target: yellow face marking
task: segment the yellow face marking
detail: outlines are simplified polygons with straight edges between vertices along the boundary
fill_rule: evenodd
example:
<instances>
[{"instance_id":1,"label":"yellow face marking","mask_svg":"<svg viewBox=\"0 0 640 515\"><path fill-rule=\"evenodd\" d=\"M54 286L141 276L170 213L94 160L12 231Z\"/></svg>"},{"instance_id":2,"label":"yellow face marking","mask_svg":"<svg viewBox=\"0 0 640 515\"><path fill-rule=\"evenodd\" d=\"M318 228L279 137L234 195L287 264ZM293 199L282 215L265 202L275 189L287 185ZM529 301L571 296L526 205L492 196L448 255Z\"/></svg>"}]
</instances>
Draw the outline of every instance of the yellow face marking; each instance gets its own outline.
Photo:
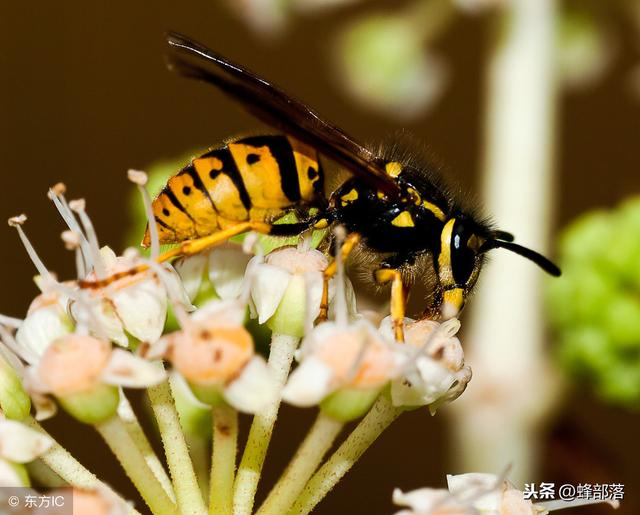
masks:
<instances>
[{"instance_id":1,"label":"yellow face marking","mask_svg":"<svg viewBox=\"0 0 640 515\"><path fill-rule=\"evenodd\" d=\"M390 176L394 178L398 177L402 171L402 167L401 163L397 162L388 162L385 166L386 173Z\"/></svg>"},{"instance_id":2,"label":"yellow face marking","mask_svg":"<svg viewBox=\"0 0 640 515\"><path fill-rule=\"evenodd\" d=\"M386 196L382 191L378 190L376 194L377 196L377 198L382 199L386 198Z\"/></svg>"},{"instance_id":3,"label":"yellow face marking","mask_svg":"<svg viewBox=\"0 0 640 515\"><path fill-rule=\"evenodd\" d=\"M321 179L319 169L318 156L316 151L311 147L291 137L287 137L293 150L300 187L301 200L309 202L317 198L318 193L314 187L314 184Z\"/></svg>"},{"instance_id":4,"label":"yellow face marking","mask_svg":"<svg viewBox=\"0 0 640 515\"><path fill-rule=\"evenodd\" d=\"M354 189L356 188L352 189L346 194L340 197L342 201L343 205L345 205L348 203L358 199L358 193L356 189Z\"/></svg>"},{"instance_id":5,"label":"yellow face marking","mask_svg":"<svg viewBox=\"0 0 640 515\"><path fill-rule=\"evenodd\" d=\"M445 221L446 217L446 216L442 210L436 205L426 200L422 201L422 206L432 212L436 218L437 218L442 221Z\"/></svg>"},{"instance_id":6,"label":"yellow face marking","mask_svg":"<svg viewBox=\"0 0 640 515\"><path fill-rule=\"evenodd\" d=\"M473 234L468 238L467 245L469 248L475 251L478 251L481 245L481 243L480 239L477 235Z\"/></svg>"},{"instance_id":7,"label":"yellow face marking","mask_svg":"<svg viewBox=\"0 0 640 515\"><path fill-rule=\"evenodd\" d=\"M314 228L319 229L323 229L327 227L328 226L328 222L326 219L322 219L320 220L314 224Z\"/></svg>"},{"instance_id":8,"label":"yellow face marking","mask_svg":"<svg viewBox=\"0 0 640 515\"><path fill-rule=\"evenodd\" d=\"M441 249L438 258L438 272L441 283L445 287L454 285L455 283L451 266L451 243L452 231L455 221L452 217L445 225L441 233Z\"/></svg>"},{"instance_id":9,"label":"yellow face marking","mask_svg":"<svg viewBox=\"0 0 640 515\"><path fill-rule=\"evenodd\" d=\"M443 295L442 316L445 320L452 318L458 315L464 305L465 300L464 297L464 290L461 288L451 288L453 289L446 290Z\"/></svg>"},{"instance_id":10,"label":"yellow face marking","mask_svg":"<svg viewBox=\"0 0 640 515\"><path fill-rule=\"evenodd\" d=\"M391 224L397 227L414 227L415 225L413 219L411 215L408 211L403 211L392 220Z\"/></svg>"},{"instance_id":11,"label":"yellow face marking","mask_svg":"<svg viewBox=\"0 0 640 515\"><path fill-rule=\"evenodd\" d=\"M280 171L278 163L271 153L268 146L257 147L242 143L229 143L228 147L239 171L252 204L257 208L280 208L290 206L291 202L282 191Z\"/></svg>"},{"instance_id":12,"label":"yellow face marking","mask_svg":"<svg viewBox=\"0 0 640 515\"><path fill-rule=\"evenodd\" d=\"M407 192L410 196L411 200L413 201L415 205L420 205L422 201L420 196L418 192L413 188L409 187L408 189L407 187Z\"/></svg>"}]
</instances>

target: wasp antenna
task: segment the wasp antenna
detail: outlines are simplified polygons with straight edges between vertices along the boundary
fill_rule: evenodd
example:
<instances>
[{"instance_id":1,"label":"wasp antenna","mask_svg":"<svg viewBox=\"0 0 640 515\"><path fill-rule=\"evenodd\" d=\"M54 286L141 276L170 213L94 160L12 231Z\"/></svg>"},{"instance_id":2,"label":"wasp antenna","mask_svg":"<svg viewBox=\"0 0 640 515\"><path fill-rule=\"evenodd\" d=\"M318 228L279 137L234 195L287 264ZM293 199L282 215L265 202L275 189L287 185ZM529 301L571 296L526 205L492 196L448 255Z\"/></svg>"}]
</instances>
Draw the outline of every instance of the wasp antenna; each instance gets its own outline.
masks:
<instances>
[{"instance_id":1,"label":"wasp antenna","mask_svg":"<svg viewBox=\"0 0 640 515\"><path fill-rule=\"evenodd\" d=\"M492 239L504 241L509 242L513 242L515 238L514 235L508 232L499 230L496 230L491 232L491 237Z\"/></svg>"},{"instance_id":2,"label":"wasp antenna","mask_svg":"<svg viewBox=\"0 0 640 515\"><path fill-rule=\"evenodd\" d=\"M561 275L561 271L560 268L547 258L539 253L533 250L510 241L500 240L488 240L481 248L481 253L496 248L503 248L519 255L535 263L546 272L553 276L557 277Z\"/></svg>"}]
</instances>

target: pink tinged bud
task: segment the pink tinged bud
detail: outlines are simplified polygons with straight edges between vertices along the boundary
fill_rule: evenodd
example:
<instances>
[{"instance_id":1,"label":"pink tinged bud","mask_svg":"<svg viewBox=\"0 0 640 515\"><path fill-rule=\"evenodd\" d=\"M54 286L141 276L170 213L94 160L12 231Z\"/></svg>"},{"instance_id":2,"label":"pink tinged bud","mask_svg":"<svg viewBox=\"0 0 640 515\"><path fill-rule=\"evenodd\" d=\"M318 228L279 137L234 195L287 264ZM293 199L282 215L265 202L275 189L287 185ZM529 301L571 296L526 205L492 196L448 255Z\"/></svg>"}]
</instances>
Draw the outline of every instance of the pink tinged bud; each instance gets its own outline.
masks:
<instances>
[{"instance_id":1,"label":"pink tinged bud","mask_svg":"<svg viewBox=\"0 0 640 515\"><path fill-rule=\"evenodd\" d=\"M74 489L73 494L73 513L99 515L111 515L111 508L109 504L98 492L94 491Z\"/></svg>"},{"instance_id":2,"label":"pink tinged bud","mask_svg":"<svg viewBox=\"0 0 640 515\"><path fill-rule=\"evenodd\" d=\"M55 395L59 402L69 413L82 422L95 423L108 419L116 412L119 400L119 392L117 387L102 383L102 377L111 356L111 348L110 344L89 336L73 334L61 338L53 342L45 352L37 367L38 378L47 389Z\"/></svg>"},{"instance_id":3,"label":"pink tinged bud","mask_svg":"<svg viewBox=\"0 0 640 515\"><path fill-rule=\"evenodd\" d=\"M73 488L73 514L82 515L124 515L131 512L130 508L123 500L119 498L111 491L103 487L90 490L88 489ZM57 494L53 490L52 495Z\"/></svg>"},{"instance_id":4,"label":"pink tinged bud","mask_svg":"<svg viewBox=\"0 0 640 515\"><path fill-rule=\"evenodd\" d=\"M337 420L346 421L357 418L366 412L377 396L381 388L396 376L398 362L392 348L378 336L374 328L364 321L344 327L331 322L319 325L305 340L301 349L302 360L299 366L291 375L283 392L283 398L289 403L300 406L309 406L320 403L324 412Z\"/></svg>"},{"instance_id":5,"label":"pink tinged bud","mask_svg":"<svg viewBox=\"0 0 640 515\"><path fill-rule=\"evenodd\" d=\"M173 365L185 378L188 382L203 385L211 385L224 384L236 376L253 355L253 343L250 333L243 327L215 327L202 323L197 323L187 328L182 332L173 335L169 352L169 358Z\"/></svg>"},{"instance_id":6,"label":"pink tinged bud","mask_svg":"<svg viewBox=\"0 0 640 515\"><path fill-rule=\"evenodd\" d=\"M343 330L337 331L324 342L318 346L317 357L325 362L333 371L335 379L341 385L357 388L374 388L384 385L392 378L396 371L396 363L391 348L372 331L355 325Z\"/></svg>"},{"instance_id":7,"label":"pink tinged bud","mask_svg":"<svg viewBox=\"0 0 640 515\"><path fill-rule=\"evenodd\" d=\"M89 336L84 336L76 334L71 334L55 340L46 350L42 357L38 366L38 372L41 380L55 396L88 391L98 384L111 354L111 344Z\"/></svg>"}]
</instances>

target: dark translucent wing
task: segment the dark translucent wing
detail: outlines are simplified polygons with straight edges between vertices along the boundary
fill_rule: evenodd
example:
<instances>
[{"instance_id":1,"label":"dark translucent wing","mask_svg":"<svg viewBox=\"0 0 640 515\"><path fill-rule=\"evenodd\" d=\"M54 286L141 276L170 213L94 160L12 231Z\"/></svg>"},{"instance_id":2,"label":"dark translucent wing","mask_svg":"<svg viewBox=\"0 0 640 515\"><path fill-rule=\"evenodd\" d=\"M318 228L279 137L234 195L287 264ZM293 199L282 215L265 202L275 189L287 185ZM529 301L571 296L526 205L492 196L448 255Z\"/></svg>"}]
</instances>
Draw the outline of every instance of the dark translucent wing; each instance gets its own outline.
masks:
<instances>
[{"instance_id":1,"label":"dark translucent wing","mask_svg":"<svg viewBox=\"0 0 640 515\"><path fill-rule=\"evenodd\" d=\"M372 152L355 142L341 130L321 118L304 104L290 97L270 83L222 57L211 50L179 34L169 33L166 40L173 52L169 57L169 66L183 75L210 83L237 101L252 114L265 123L308 144L346 168L355 175L369 181L372 185L388 194L394 195L399 192L398 185L384 171L384 163L378 162Z\"/></svg>"}]
</instances>

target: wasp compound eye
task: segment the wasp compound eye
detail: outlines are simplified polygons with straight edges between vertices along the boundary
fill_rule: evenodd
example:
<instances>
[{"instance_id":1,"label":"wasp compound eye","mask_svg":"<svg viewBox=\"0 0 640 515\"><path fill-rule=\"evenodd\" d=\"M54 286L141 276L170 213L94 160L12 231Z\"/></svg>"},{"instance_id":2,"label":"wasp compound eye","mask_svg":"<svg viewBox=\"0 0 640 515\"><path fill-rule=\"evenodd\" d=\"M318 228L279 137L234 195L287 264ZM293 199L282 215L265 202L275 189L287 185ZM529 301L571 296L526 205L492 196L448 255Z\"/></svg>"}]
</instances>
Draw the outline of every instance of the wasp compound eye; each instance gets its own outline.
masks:
<instances>
[{"instance_id":1,"label":"wasp compound eye","mask_svg":"<svg viewBox=\"0 0 640 515\"><path fill-rule=\"evenodd\" d=\"M454 280L457 285L465 285L471 277L475 266L476 258L478 251L477 245L478 239L473 230L466 225L463 221L456 220L453 227L450 244L451 266Z\"/></svg>"}]
</instances>

